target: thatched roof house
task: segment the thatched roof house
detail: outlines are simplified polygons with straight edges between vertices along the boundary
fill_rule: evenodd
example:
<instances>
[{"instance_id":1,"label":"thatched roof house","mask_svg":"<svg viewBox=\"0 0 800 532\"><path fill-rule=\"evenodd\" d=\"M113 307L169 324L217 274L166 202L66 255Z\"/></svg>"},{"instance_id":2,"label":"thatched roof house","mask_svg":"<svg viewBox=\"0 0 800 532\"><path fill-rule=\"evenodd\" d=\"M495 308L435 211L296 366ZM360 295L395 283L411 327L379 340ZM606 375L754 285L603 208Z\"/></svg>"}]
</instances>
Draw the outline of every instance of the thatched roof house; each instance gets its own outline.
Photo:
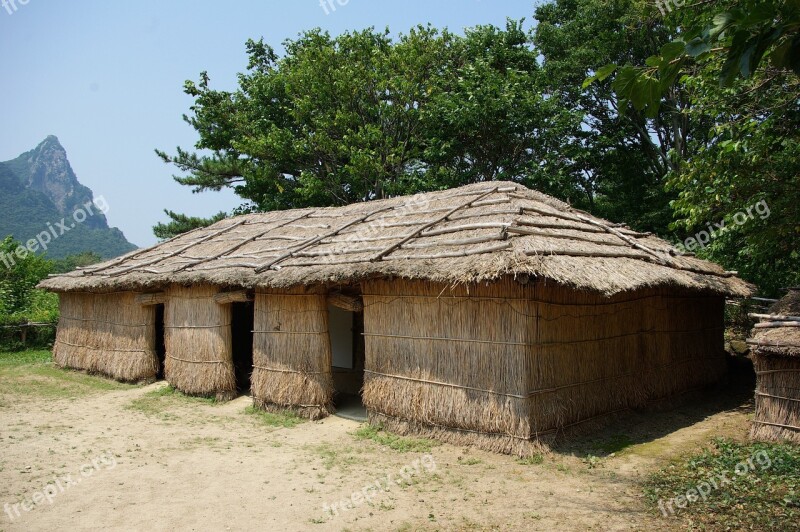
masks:
<instances>
[{"instance_id":1,"label":"thatched roof house","mask_svg":"<svg viewBox=\"0 0 800 532\"><path fill-rule=\"evenodd\" d=\"M750 436L759 440L779 441L784 440L800 443L800 288L792 288L788 294L769 309L769 314L755 314L762 320L754 326L752 338L747 341L752 347L751 357L754 363L757 378L756 395L756 409Z\"/></svg>"},{"instance_id":2,"label":"thatched roof house","mask_svg":"<svg viewBox=\"0 0 800 532\"><path fill-rule=\"evenodd\" d=\"M53 354L58 363L130 380L153 378L164 360L166 379L183 391L195 393L230 393L249 384L257 403L267 408L292 407L314 418L332 411L335 393L361 393L372 418L401 431L425 432L456 440L468 439L497 450L520 451L531 440L583 422L716 381L723 372L723 298L749 294L749 285L714 264L677 253L667 242L570 208L567 204L513 183L492 181L445 191L331 208L313 208L239 216L102 264L44 281L42 287L61 293L62 321Z\"/></svg>"}]
</instances>

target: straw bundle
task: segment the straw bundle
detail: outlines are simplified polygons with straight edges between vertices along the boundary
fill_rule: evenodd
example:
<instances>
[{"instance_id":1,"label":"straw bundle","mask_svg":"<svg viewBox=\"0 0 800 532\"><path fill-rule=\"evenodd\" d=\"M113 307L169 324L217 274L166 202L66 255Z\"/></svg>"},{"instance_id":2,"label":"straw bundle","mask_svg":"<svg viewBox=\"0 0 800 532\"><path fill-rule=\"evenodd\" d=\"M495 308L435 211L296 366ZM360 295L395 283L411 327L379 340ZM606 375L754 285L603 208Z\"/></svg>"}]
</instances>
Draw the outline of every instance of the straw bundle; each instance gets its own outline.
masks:
<instances>
[{"instance_id":1,"label":"straw bundle","mask_svg":"<svg viewBox=\"0 0 800 532\"><path fill-rule=\"evenodd\" d=\"M259 291L255 296L254 365L252 379L252 391L255 404L267 410L291 409L308 418L317 419L325 416L332 412L333 385L331 375L331 356L326 298L324 292L310 293L301 288L281 293Z\"/></svg>"},{"instance_id":2,"label":"straw bundle","mask_svg":"<svg viewBox=\"0 0 800 532\"><path fill-rule=\"evenodd\" d=\"M521 454L536 450L529 441L548 441L560 431L696 387L716 382L724 373L722 298L651 290L610 298L541 282L522 285L508 278L499 282L450 288L439 284L410 281L373 281L364 283L365 331L367 355L364 400L373 420L399 431L435 435L456 443L469 442L491 450Z\"/></svg>"},{"instance_id":3,"label":"straw bundle","mask_svg":"<svg viewBox=\"0 0 800 532\"><path fill-rule=\"evenodd\" d=\"M215 395L222 400L236 396L236 381L232 358L231 315L231 305L218 305L212 299L219 289L209 286L185 287L174 285L167 290L168 298L165 309L165 337L166 351L165 378L172 385L184 393L202 395Z\"/></svg>"},{"instance_id":4,"label":"straw bundle","mask_svg":"<svg viewBox=\"0 0 800 532\"><path fill-rule=\"evenodd\" d=\"M145 381L154 380L158 372L159 364L155 348L155 307L143 307L136 302L136 293L130 292L101 294L85 293L74 293L62 294L60 298L60 318L57 336L53 350L54 361L59 366L99 373L123 381Z\"/></svg>"},{"instance_id":5,"label":"straw bundle","mask_svg":"<svg viewBox=\"0 0 800 532\"><path fill-rule=\"evenodd\" d=\"M770 308L769 313L754 330L753 336L748 342L753 348L751 355L757 377L755 404L755 413L751 430L751 437L758 440L800 442L800 329L797 325L800 321L800 290L792 289L786 296Z\"/></svg>"}]
</instances>

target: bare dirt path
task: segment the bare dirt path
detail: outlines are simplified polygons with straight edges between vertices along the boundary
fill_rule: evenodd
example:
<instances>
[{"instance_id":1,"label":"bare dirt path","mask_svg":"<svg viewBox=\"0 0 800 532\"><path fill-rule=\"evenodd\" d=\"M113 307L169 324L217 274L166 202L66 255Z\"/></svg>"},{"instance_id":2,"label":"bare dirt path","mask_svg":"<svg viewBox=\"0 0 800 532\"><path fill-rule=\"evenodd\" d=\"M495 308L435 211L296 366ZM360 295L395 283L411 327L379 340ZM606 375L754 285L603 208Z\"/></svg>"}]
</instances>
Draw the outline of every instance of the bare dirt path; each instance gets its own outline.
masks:
<instances>
[{"instance_id":1,"label":"bare dirt path","mask_svg":"<svg viewBox=\"0 0 800 532\"><path fill-rule=\"evenodd\" d=\"M132 387L69 398L3 395L0 402L0 504L8 504L0 518L0 530L102 530L429 530L664 530L673 525L646 508L639 484L643 476L679 453L695 449L716 435L743 435L747 408L736 408L738 400L657 414L635 415L570 448L557 449L539 463L523 464L513 458L451 445L434 445L427 459L423 448L400 453L376 442L355 437L359 424L334 417L289 428L268 426L259 416L246 412L248 397L220 405L160 393L163 382L146 387ZM324 507L350 497L354 491L370 496L352 508L325 513ZM40 491L44 494L30 511L12 505L35 498ZM405 465L411 482L397 482Z\"/></svg>"}]
</instances>

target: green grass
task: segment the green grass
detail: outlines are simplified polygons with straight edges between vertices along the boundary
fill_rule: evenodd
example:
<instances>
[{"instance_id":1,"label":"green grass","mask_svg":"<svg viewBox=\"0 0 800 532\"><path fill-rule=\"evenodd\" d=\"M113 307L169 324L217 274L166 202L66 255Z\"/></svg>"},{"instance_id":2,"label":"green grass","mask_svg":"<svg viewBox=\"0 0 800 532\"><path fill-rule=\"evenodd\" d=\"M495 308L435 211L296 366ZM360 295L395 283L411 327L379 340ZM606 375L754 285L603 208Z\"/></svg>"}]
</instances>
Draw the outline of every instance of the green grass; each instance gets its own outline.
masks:
<instances>
[{"instance_id":1,"label":"green grass","mask_svg":"<svg viewBox=\"0 0 800 532\"><path fill-rule=\"evenodd\" d=\"M800 446L788 444L771 444L759 443L743 444L721 438L715 440L710 448L675 463L651 476L645 484L645 493L655 512L672 514L666 504L671 501L675 516L695 529L706 530L800 530ZM704 499L689 491L699 487L707 493ZM683 499L675 500L678 496L686 497L689 492L693 499L687 502ZM719 478L723 474L732 482L726 483Z\"/></svg>"},{"instance_id":2,"label":"green grass","mask_svg":"<svg viewBox=\"0 0 800 532\"><path fill-rule=\"evenodd\" d=\"M266 425L274 427L292 428L307 421L294 412L287 410L279 413L269 412L254 406L250 406L245 409L245 413L256 417L261 422Z\"/></svg>"},{"instance_id":3,"label":"green grass","mask_svg":"<svg viewBox=\"0 0 800 532\"><path fill-rule=\"evenodd\" d=\"M597 444L597 449L606 455L617 454L623 451L634 444L634 441L628 436L624 434L617 434L605 440L601 441Z\"/></svg>"},{"instance_id":4,"label":"green grass","mask_svg":"<svg viewBox=\"0 0 800 532\"><path fill-rule=\"evenodd\" d=\"M517 463L524 465L541 465L544 461L544 454L534 454L527 457L517 459Z\"/></svg>"},{"instance_id":5,"label":"green grass","mask_svg":"<svg viewBox=\"0 0 800 532\"><path fill-rule=\"evenodd\" d=\"M306 446L306 449L321 459L323 467L327 470L331 470L335 467L344 472L349 472L352 467L362 465L365 463L364 455L365 453L364 449L359 449L354 446L341 445L324 442L319 444Z\"/></svg>"},{"instance_id":6,"label":"green grass","mask_svg":"<svg viewBox=\"0 0 800 532\"><path fill-rule=\"evenodd\" d=\"M13 352L0 351L0 396L36 396L49 399L72 398L100 392L129 389L131 386L107 378L59 368L53 366L51 352L46 350L26 350Z\"/></svg>"},{"instance_id":7,"label":"green grass","mask_svg":"<svg viewBox=\"0 0 800 532\"><path fill-rule=\"evenodd\" d=\"M386 432L382 428L369 425L364 425L352 433L356 438L362 440L369 440L402 453L411 452L428 452L435 446L439 445L439 443L428 439L403 437Z\"/></svg>"},{"instance_id":8,"label":"green grass","mask_svg":"<svg viewBox=\"0 0 800 532\"><path fill-rule=\"evenodd\" d=\"M218 403L214 397L201 397L186 395L174 388L173 386L167 385L150 391L138 398L133 400L126 408L138 411L148 415L159 415L166 414L170 407L177 402L183 402L213 405Z\"/></svg>"}]
</instances>

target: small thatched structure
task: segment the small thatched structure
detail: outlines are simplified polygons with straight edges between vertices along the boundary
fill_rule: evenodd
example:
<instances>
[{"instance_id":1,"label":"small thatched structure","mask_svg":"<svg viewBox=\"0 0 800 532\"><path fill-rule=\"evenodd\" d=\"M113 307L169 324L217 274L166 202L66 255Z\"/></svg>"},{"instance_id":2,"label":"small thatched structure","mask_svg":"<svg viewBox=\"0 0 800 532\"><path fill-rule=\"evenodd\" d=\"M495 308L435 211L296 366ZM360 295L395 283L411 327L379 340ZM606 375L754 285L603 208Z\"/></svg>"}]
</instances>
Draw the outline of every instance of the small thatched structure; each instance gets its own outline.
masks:
<instances>
[{"instance_id":1,"label":"small thatched structure","mask_svg":"<svg viewBox=\"0 0 800 532\"><path fill-rule=\"evenodd\" d=\"M256 404L269 409L291 408L314 419L335 410L337 394L360 393L372 420L402 432L422 433L508 452L525 452L534 442L568 428L716 382L724 372L723 307L725 297L749 295L750 286L718 266L678 252L665 241L589 215L552 198L513 183L496 182L471 185L457 189L333 208L305 209L247 215L229 219L91 268L47 279L41 286L60 293L65 305L96 293L128 291L140 294L119 303L119 312L142 313L160 318L150 307L161 308L166 348L165 379L187 393L227 395L250 386ZM101 343L90 334L69 342L76 322L63 321L56 348L64 353L87 346L128 348L124 335ZM71 366L90 368L83 359ZM160 344L157 330L152 345Z\"/></svg>"},{"instance_id":2,"label":"small thatched structure","mask_svg":"<svg viewBox=\"0 0 800 532\"><path fill-rule=\"evenodd\" d=\"M753 361L757 377L755 414L750 437L758 440L779 441L784 440L800 443L800 288L793 288L788 294L769 309L769 314L755 314L761 321L755 325L752 338L747 341L752 347L751 357Z\"/></svg>"}]
</instances>

